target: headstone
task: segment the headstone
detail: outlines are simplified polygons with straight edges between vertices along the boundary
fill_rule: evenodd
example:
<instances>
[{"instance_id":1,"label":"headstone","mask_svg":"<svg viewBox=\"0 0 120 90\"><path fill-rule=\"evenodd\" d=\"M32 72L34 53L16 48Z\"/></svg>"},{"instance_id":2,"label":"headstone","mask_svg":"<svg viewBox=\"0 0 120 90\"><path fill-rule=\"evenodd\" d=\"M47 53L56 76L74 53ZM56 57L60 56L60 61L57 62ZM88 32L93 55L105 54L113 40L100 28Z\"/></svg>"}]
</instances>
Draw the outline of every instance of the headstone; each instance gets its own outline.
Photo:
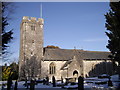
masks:
<instances>
[{"instance_id":1,"label":"headstone","mask_svg":"<svg viewBox=\"0 0 120 90\"><path fill-rule=\"evenodd\" d=\"M43 85L45 85L46 81L44 77L43 81Z\"/></svg>"},{"instance_id":2,"label":"headstone","mask_svg":"<svg viewBox=\"0 0 120 90\"><path fill-rule=\"evenodd\" d=\"M35 88L35 84L34 80L31 80L30 86L30 90L34 90Z\"/></svg>"},{"instance_id":3,"label":"headstone","mask_svg":"<svg viewBox=\"0 0 120 90\"><path fill-rule=\"evenodd\" d=\"M109 76L108 85L109 86L113 86L112 81L111 82L110 78Z\"/></svg>"},{"instance_id":4,"label":"headstone","mask_svg":"<svg viewBox=\"0 0 120 90\"><path fill-rule=\"evenodd\" d=\"M12 77L10 75L7 81L7 90L10 90L12 85Z\"/></svg>"},{"instance_id":5,"label":"headstone","mask_svg":"<svg viewBox=\"0 0 120 90\"><path fill-rule=\"evenodd\" d=\"M56 87L56 81L54 76L52 77L53 87Z\"/></svg>"},{"instance_id":6,"label":"headstone","mask_svg":"<svg viewBox=\"0 0 120 90\"><path fill-rule=\"evenodd\" d=\"M61 83L63 83L63 79L61 75Z\"/></svg>"},{"instance_id":7,"label":"headstone","mask_svg":"<svg viewBox=\"0 0 120 90\"><path fill-rule=\"evenodd\" d=\"M16 79L14 90L17 90L18 83Z\"/></svg>"},{"instance_id":8,"label":"headstone","mask_svg":"<svg viewBox=\"0 0 120 90\"><path fill-rule=\"evenodd\" d=\"M26 78L25 81L25 88L26 86L28 90L28 83Z\"/></svg>"},{"instance_id":9,"label":"headstone","mask_svg":"<svg viewBox=\"0 0 120 90\"><path fill-rule=\"evenodd\" d=\"M78 90L84 90L84 80L82 76L79 76L78 79Z\"/></svg>"},{"instance_id":10,"label":"headstone","mask_svg":"<svg viewBox=\"0 0 120 90\"><path fill-rule=\"evenodd\" d=\"M50 77L46 76L46 85L49 85L49 78Z\"/></svg>"}]
</instances>

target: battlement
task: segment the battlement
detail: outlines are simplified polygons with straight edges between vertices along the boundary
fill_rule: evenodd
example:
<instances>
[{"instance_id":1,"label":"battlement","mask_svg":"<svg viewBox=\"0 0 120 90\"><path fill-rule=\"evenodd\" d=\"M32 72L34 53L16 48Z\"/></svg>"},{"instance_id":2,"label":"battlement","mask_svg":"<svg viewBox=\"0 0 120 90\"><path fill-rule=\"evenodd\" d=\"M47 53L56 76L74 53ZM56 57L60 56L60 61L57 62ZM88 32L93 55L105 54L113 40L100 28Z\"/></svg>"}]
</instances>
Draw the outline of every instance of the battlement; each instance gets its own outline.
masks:
<instances>
[{"instance_id":1,"label":"battlement","mask_svg":"<svg viewBox=\"0 0 120 90\"><path fill-rule=\"evenodd\" d=\"M41 24L44 24L44 19L40 18L36 19L38 18L34 17L23 16L23 17L22 21L25 22L25 21L30 22L37 22Z\"/></svg>"}]
</instances>

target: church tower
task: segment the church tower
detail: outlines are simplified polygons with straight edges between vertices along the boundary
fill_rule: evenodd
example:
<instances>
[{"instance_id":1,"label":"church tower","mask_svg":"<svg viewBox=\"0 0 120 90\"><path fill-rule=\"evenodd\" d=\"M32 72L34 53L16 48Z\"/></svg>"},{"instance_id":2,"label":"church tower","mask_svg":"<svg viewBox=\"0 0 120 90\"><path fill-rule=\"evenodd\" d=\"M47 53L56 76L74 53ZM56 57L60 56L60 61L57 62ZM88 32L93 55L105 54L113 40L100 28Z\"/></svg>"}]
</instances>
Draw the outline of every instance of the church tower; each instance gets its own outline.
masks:
<instances>
[{"instance_id":1,"label":"church tower","mask_svg":"<svg viewBox=\"0 0 120 90\"><path fill-rule=\"evenodd\" d=\"M20 50L19 65L19 77L20 81L22 79L36 78L40 78L41 76L41 61L43 58L43 28L44 20L42 18L38 18L38 20L34 17L30 17L24 16L22 20L22 21L20 29Z\"/></svg>"}]
</instances>

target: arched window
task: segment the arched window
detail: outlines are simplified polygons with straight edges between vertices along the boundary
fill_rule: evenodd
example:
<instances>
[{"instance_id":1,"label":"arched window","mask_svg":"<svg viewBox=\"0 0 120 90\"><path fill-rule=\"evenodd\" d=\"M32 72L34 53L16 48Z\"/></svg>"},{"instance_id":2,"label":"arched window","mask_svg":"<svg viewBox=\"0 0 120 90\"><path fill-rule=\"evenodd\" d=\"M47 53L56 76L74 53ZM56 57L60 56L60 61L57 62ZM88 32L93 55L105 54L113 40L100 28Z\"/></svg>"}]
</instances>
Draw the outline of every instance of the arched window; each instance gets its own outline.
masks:
<instances>
[{"instance_id":1,"label":"arched window","mask_svg":"<svg viewBox=\"0 0 120 90\"><path fill-rule=\"evenodd\" d=\"M56 67L54 63L52 63L54 62L50 63L49 68L49 74L55 74L56 72Z\"/></svg>"}]
</instances>

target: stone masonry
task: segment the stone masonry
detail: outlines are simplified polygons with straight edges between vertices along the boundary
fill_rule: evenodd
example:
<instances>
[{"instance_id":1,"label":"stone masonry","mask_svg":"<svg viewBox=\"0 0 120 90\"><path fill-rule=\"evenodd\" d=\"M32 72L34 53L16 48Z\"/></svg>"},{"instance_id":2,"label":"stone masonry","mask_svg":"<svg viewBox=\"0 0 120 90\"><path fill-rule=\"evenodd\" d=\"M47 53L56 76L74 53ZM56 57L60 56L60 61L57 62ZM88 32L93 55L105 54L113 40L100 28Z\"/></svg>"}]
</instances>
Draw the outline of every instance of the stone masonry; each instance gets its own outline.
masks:
<instances>
[{"instance_id":1,"label":"stone masonry","mask_svg":"<svg viewBox=\"0 0 120 90\"><path fill-rule=\"evenodd\" d=\"M42 18L38 18L38 19L37 21L35 17L28 18L30 17L28 17L24 16L22 20L20 31L20 54L19 69L19 74L21 79L25 77L40 77L41 73L40 69L41 67L41 61L43 58L43 28L44 20Z\"/></svg>"},{"instance_id":2,"label":"stone masonry","mask_svg":"<svg viewBox=\"0 0 120 90\"><path fill-rule=\"evenodd\" d=\"M81 75L82 75L85 77L98 76L98 75L106 73L110 75L113 73L112 68L112 64L110 58L107 56L110 55L110 52L91 51L87 51L78 49L68 49L50 48L44 48L43 45L43 34L44 20L41 18L36 19L35 17L30 17L24 16L22 20L22 21L20 29L20 47L19 66L19 78L20 80L27 79L36 78L36 79L40 78L44 78L48 76L51 81L52 76L56 76L54 77L58 80L60 80L62 76L63 79L68 78L76 78Z\"/></svg>"}]
</instances>

